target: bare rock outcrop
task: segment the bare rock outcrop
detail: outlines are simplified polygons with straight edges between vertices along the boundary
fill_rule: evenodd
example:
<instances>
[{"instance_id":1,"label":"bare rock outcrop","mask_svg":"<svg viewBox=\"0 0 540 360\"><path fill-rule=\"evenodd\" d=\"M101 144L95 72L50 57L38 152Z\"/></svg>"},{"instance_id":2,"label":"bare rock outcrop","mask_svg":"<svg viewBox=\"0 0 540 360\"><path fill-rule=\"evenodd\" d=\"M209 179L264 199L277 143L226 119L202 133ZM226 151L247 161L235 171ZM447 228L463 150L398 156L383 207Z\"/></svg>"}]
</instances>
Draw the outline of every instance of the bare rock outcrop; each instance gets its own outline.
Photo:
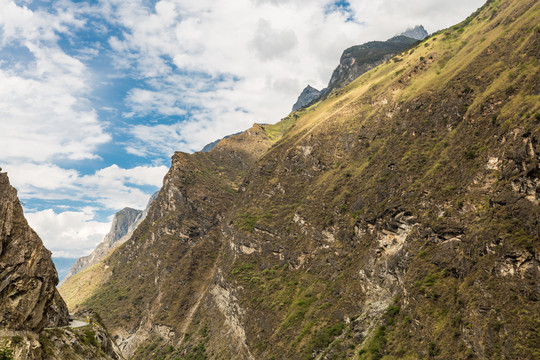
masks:
<instances>
[{"instance_id":1,"label":"bare rock outcrop","mask_svg":"<svg viewBox=\"0 0 540 360\"><path fill-rule=\"evenodd\" d=\"M327 88L321 96L325 98L329 96L336 91L343 88L352 82L361 75L383 63L402 51L416 44L419 40L404 35L400 35L391 38L385 41L372 41L346 49L343 53L340 59L340 63L333 72Z\"/></svg>"},{"instance_id":2,"label":"bare rock outcrop","mask_svg":"<svg viewBox=\"0 0 540 360\"><path fill-rule=\"evenodd\" d=\"M292 108L292 112L293 112L299 109L306 107L317 99L320 98L321 94L323 93L325 89L321 90L321 91L314 88L309 85L302 91L302 92L298 98L296 103L294 104Z\"/></svg>"}]
</instances>

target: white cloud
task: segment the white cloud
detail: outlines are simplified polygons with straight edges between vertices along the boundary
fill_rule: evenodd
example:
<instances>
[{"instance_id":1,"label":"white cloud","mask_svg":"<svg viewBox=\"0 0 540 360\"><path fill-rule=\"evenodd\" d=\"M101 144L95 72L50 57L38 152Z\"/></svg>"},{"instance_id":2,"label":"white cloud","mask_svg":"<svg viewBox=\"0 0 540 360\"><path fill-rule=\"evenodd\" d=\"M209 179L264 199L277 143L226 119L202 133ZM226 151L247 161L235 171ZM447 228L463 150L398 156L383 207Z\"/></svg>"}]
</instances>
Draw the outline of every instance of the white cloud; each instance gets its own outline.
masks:
<instances>
[{"instance_id":1,"label":"white cloud","mask_svg":"<svg viewBox=\"0 0 540 360\"><path fill-rule=\"evenodd\" d=\"M169 167L163 166L154 167L144 166L140 166L129 169L125 169L121 168L116 165L111 166L97 171L95 175L87 177L93 179L98 178L93 182L99 183L102 179L106 182L113 179L122 181L122 183L132 183L138 185L149 185L159 187L161 187L163 178Z\"/></svg>"},{"instance_id":2,"label":"white cloud","mask_svg":"<svg viewBox=\"0 0 540 360\"><path fill-rule=\"evenodd\" d=\"M66 8L62 6L62 2L58 2L55 13L51 13L46 11L33 11L29 9L24 5L20 6L13 1L2 0L0 3L0 24L3 30L1 43L4 44L14 41L16 42L22 40L37 42L45 41L49 42L57 40L58 36L57 33L66 31L68 27L73 26L81 27L85 22L75 18L74 14Z\"/></svg>"},{"instance_id":3,"label":"white cloud","mask_svg":"<svg viewBox=\"0 0 540 360\"><path fill-rule=\"evenodd\" d=\"M179 104L181 97L178 97L171 93L158 93L158 92L140 89L132 89L127 96L127 103L131 105L133 111L142 114L146 114L154 111L160 114L168 116L181 116L187 114L186 110L182 109L180 104Z\"/></svg>"},{"instance_id":4,"label":"white cloud","mask_svg":"<svg viewBox=\"0 0 540 360\"><path fill-rule=\"evenodd\" d=\"M7 171L11 182L19 190L19 196L26 197L28 193L32 191L32 188L38 187L47 191L61 189L73 189L79 177L78 171L71 169L64 169L52 164L47 164L24 163L20 164L7 164L3 165L3 170Z\"/></svg>"},{"instance_id":5,"label":"white cloud","mask_svg":"<svg viewBox=\"0 0 540 360\"><path fill-rule=\"evenodd\" d=\"M43 241L46 248L52 251L54 257L72 257L74 258L87 255L101 242L110 229L110 222L98 222L93 220L94 216L94 209L86 208L81 211L68 211L57 213L50 209L32 213L26 213L25 215L31 227L36 231Z\"/></svg>"},{"instance_id":6,"label":"white cloud","mask_svg":"<svg viewBox=\"0 0 540 360\"><path fill-rule=\"evenodd\" d=\"M286 30L282 30L274 29L270 23L264 19L260 19L251 42L257 53L257 54L262 61L267 61L275 58L279 58L291 52L297 44L298 40L295 32L290 29Z\"/></svg>"},{"instance_id":7,"label":"white cloud","mask_svg":"<svg viewBox=\"0 0 540 360\"><path fill-rule=\"evenodd\" d=\"M158 166L154 167L146 166L140 166L126 170L115 165L100 170L93 175L82 176L79 181L82 188L93 192L93 196L96 202L110 209L118 210L126 206L141 209L145 207L149 199L149 195L135 186L150 186L161 187L163 178L168 170L167 166Z\"/></svg>"},{"instance_id":8,"label":"white cloud","mask_svg":"<svg viewBox=\"0 0 540 360\"><path fill-rule=\"evenodd\" d=\"M148 202L149 194L138 187L144 186L161 187L163 178L169 168L165 166L140 166L129 169L125 169L114 165L98 170L93 175L81 175L74 169L64 169L56 165L48 163L35 164L27 163L25 164L6 164L2 169L8 172L11 183L18 189L20 198L24 200L33 198L53 200L60 200L81 201L96 207L117 211L127 206L140 209L144 208Z\"/></svg>"},{"instance_id":9,"label":"white cloud","mask_svg":"<svg viewBox=\"0 0 540 360\"><path fill-rule=\"evenodd\" d=\"M462 20L485 1L459 0L455 2L424 0L412 2L403 0L368 1L364 0L351 0L348 9L331 6L332 2L325 0L304 1L294 0L238 0L233 2L224 0L178 0L158 1L153 9L145 1L106 0L107 18L125 29L123 38L111 38L111 43L117 52L117 63L122 66L131 66L141 79L147 79L148 87L132 89L127 98L133 117L150 114L179 115L187 110L191 120L169 125L135 125L131 132L138 140L137 148L127 144L128 151L135 154L148 154L160 151L170 154L175 150L192 151L219 137L248 128L254 122L274 123L287 114L303 87L309 84L319 88L325 87L344 48L372 40L383 40L400 33L410 26L422 24L431 32ZM203 85L204 91L199 85L189 86L194 82ZM193 130L194 123L200 129ZM353 14L356 21L350 21Z\"/></svg>"},{"instance_id":10,"label":"white cloud","mask_svg":"<svg viewBox=\"0 0 540 360\"><path fill-rule=\"evenodd\" d=\"M23 6L17 6L14 2L0 1L0 43L3 47L16 46L26 48L30 55L24 64L0 63L0 155L4 161L29 159L33 161L44 161L56 158L65 158L75 160L96 158L96 147L111 140L89 104L87 97L89 93L87 68L83 63L65 53L57 44L58 37L57 33L64 32L69 28L82 26L83 22L75 19L74 15L61 7L56 14L44 12L34 12Z\"/></svg>"}]
</instances>

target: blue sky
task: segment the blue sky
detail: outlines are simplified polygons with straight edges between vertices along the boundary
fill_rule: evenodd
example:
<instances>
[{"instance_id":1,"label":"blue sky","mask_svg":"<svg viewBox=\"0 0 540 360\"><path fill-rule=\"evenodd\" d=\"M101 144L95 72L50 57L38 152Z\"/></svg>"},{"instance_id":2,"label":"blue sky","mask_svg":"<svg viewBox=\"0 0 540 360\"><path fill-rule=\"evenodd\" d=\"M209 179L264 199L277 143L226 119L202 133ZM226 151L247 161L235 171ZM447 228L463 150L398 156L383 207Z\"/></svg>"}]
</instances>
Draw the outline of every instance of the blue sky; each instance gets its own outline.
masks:
<instances>
[{"instance_id":1,"label":"blue sky","mask_svg":"<svg viewBox=\"0 0 540 360\"><path fill-rule=\"evenodd\" d=\"M274 123L287 115L301 90L308 84L318 88L324 88L344 48L372 40L384 40L420 23L430 32L458 23L482 4L481 0L420 0L342 1L312 0L180 0L16 1L0 0L0 167L7 171L23 202L28 220L56 257L76 257L88 254L109 230L112 214L124 207L143 208L151 193L159 189L174 151L194 152L215 139L247 129L254 123Z\"/></svg>"}]
</instances>

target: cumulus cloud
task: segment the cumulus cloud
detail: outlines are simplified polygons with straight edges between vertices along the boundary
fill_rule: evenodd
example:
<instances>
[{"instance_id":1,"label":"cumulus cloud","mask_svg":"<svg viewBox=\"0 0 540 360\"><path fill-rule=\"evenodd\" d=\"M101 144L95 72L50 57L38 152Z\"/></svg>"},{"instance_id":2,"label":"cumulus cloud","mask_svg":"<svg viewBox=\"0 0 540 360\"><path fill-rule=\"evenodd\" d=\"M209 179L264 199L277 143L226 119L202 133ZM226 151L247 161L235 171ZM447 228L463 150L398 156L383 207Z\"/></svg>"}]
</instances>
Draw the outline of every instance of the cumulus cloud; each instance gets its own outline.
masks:
<instances>
[{"instance_id":1,"label":"cumulus cloud","mask_svg":"<svg viewBox=\"0 0 540 360\"><path fill-rule=\"evenodd\" d=\"M126 170L115 165L100 170L94 174L81 177L78 182L85 191L91 191L96 202L107 208L118 210L126 206L141 209L145 208L149 197L147 193L136 186L144 186L161 187L163 178L168 170L167 166L140 166Z\"/></svg>"},{"instance_id":2,"label":"cumulus cloud","mask_svg":"<svg viewBox=\"0 0 540 360\"><path fill-rule=\"evenodd\" d=\"M76 258L87 255L101 242L112 225L108 222L93 221L95 209L89 208L85 208L80 211L69 211L57 213L51 209L25 214L30 226L36 231L43 241L45 246L53 252L53 256L58 257Z\"/></svg>"},{"instance_id":3,"label":"cumulus cloud","mask_svg":"<svg viewBox=\"0 0 540 360\"><path fill-rule=\"evenodd\" d=\"M55 15L43 11L34 12L23 6L19 6L12 2L1 1L0 6L0 43L6 52L12 47L26 49L28 55L20 63L0 62L0 119L0 156L3 160L18 159L30 159L34 161L42 161L58 158L77 160L97 157L95 152L96 147L110 140L110 136L106 134L93 109L88 105L87 70L83 63L65 53L57 44L58 34L70 28L83 26L83 22L77 19L66 10L60 8Z\"/></svg>"},{"instance_id":4,"label":"cumulus cloud","mask_svg":"<svg viewBox=\"0 0 540 360\"><path fill-rule=\"evenodd\" d=\"M118 211L126 206L141 209L146 206L149 196L148 191L143 191L141 187L149 186L155 189L161 187L163 178L169 168L165 166L142 166L126 169L114 165L98 170L93 175L82 175L74 169L64 169L55 164L47 163L33 164L28 163L24 164L6 164L2 169L8 172L12 184L18 189L20 198L24 200L33 198L49 200L65 200L83 202L89 206L102 208Z\"/></svg>"},{"instance_id":5,"label":"cumulus cloud","mask_svg":"<svg viewBox=\"0 0 540 360\"><path fill-rule=\"evenodd\" d=\"M136 88L129 91L126 99L128 104L131 105L131 109L135 112L141 114L147 114L153 112L168 116L181 116L187 114L186 110L182 108L181 100L181 96L176 97L174 93L164 93Z\"/></svg>"},{"instance_id":6,"label":"cumulus cloud","mask_svg":"<svg viewBox=\"0 0 540 360\"><path fill-rule=\"evenodd\" d=\"M95 111L91 110L81 110L77 100L68 89L72 89L75 94L78 89L73 89L80 79L60 76L51 81L35 80L14 75L0 69L0 116L1 120L0 125L0 159L30 159L34 161L44 161L56 158L64 158L74 160L88 159L99 157L95 152L96 147L110 140L110 136L104 132L103 125L99 123Z\"/></svg>"},{"instance_id":7,"label":"cumulus cloud","mask_svg":"<svg viewBox=\"0 0 540 360\"><path fill-rule=\"evenodd\" d=\"M11 183L18 189L20 197L27 198L32 192L34 188L38 187L43 190L47 191L59 189L73 189L74 185L78 179L79 175L77 171L73 169L64 169L52 164L41 164L23 163L21 164L3 164L3 170L8 172Z\"/></svg>"},{"instance_id":8,"label":"cumulus cloud","mask_svg":"<svg viewBox=\"0 0 540 360\"><path fill-rule=\"evenodd\" d=\"M281 57L289 53L297 45L298 40L294 31L290 30L280 30L273 28L269 22L263 19L260 19L252 40L251 43L255 49L257 54L261 60L265 61Z\"/></svg>"}]
</instances>

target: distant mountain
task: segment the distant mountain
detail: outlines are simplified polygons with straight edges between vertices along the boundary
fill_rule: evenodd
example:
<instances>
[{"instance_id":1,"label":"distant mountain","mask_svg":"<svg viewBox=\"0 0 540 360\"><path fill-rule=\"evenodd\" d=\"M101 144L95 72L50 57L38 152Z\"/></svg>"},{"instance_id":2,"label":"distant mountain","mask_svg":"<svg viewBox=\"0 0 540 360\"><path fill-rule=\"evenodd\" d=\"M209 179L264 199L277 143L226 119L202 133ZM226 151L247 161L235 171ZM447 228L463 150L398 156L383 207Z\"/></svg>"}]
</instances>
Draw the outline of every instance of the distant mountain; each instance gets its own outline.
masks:
<instances>
[{"instance_id":1,"label":"distant mountain","mask_svg":"<svg viewBox=\"0 0 540 360\"><path fill-rule=\"evenodd\" d=\"M236 134L229 135L210 143L204 146L200 151L201 152L208 152L212 150L221 140L226 139L232 136L240 134L241 133L234 133Z\"/></svg>"},{"instance_id":2,"label":"distant mountain","mask_svg":"<svg viewBox=\"0 0 540 360\"><path fill-rule=\"evenodd\" d=\"M115 248L127 241L136 227L142 222L146 216L149 207L153 201L157 197L158 191L151 196L151 197L145 210L139 210L126 207L115 214L112 222L111 229L104 239L90 255L79 258L71 268L65 277L62 281L62 284L71 277L81 271L92 266L103 259Z\"/></svg>"},{"instance_id":3,"label":"distant mountain","mask_svg":"<svg viewBox=\"0 0 540 360\"><path fill-rule=\"evenodd\" d=\"M228 138L228 136L226 136L222 138L214 141L210 143L209 143L203 147L200 151L201 152L208 152L214 148L220 141L226 138Z\"/></svg>"},{"instance_id":4,"label":"distant mountain","mask_svg":"<svg viewBox=\"0 0 540 360\"><path fill-rule=\"evenodd\" d=\"M297 102L293 105L292 110L293 112L308 105L309 104L314 100L320 97L322 93L322 91L320 91L308 85L302 92L298 98Z\"/></svg>"},{"instance_id":5,"label":"distant mountain","mask_svg":"<svg viewBox=\"0 0 540 360\"><path fill-rule=\"evenodd\" d=\"M423 40L424 39L429 35L428 33L422 25L418 25L413 28L409 28L400 35L419 40Z\"/></svg>"},{"instance_id":6,"label":"distant mountain","mask_svg":"<svg viewBox=\"0 0 540 360\"><path fill-rule=\"evenodd\" d=\"M361 75L388 60L395 55L417 43L420 40L424 39L428 34L421 24L385 41L373 41L351 47L345 50L340 59L340 64L336 67L326 88L320 91L308 85L302 92L292 109L293 112L309 105L321 98L325 98L334 92L345 87Z\"/></svg>"},{"instance_id":7,"label":"distant mountain","mask_svg":"<svg viewBox=\"0 0 540 360\"><path fill-rule=\"evenodd\" d=\"M388 60L395 55L417 43L417 39L401 35L390 38L385 41L372 41L364 44L351 47L345 50L340 59L340 63L334 71L332 75L326 90L323 95L324 98L336 91L345 87L361 75Z\"/></svg>"}]
</instances>

